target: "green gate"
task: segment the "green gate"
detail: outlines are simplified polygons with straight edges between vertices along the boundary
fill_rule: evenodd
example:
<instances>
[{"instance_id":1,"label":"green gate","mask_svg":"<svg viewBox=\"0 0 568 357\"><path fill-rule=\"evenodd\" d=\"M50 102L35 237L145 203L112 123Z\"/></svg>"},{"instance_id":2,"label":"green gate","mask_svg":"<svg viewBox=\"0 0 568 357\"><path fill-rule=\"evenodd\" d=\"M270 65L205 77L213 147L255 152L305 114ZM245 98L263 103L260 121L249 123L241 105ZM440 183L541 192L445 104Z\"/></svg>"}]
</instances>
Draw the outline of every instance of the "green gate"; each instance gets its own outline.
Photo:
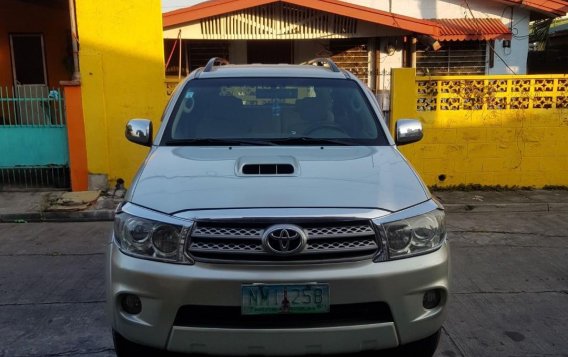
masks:
<instances>
[{"instance_id":1,"label":"green gate","mask_svg":"<svg viewBox=\"0 0 568 357\"><path fill-rule=\"evenodd\" d=\"M47 86L41 85L19 85L14 88L0 87L0 189L16 189L55 188L66 189L70 187L68 165L69 161L65 115L64 100L59 89L49 90Z\"/></svg>"}]
</instances>

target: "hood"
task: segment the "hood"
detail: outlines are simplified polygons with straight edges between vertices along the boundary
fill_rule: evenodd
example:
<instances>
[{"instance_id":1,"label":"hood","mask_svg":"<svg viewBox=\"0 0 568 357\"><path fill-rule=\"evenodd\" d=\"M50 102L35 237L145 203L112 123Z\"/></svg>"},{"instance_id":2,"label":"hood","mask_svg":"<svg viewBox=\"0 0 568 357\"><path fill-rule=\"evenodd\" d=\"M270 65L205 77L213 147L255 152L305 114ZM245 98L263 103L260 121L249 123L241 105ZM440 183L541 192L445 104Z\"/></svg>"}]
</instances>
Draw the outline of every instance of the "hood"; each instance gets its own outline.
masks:
<instances>
[{"instance_id":1,"label":"hood","mask_svg":"<svg viewBox=\"0 0 568 357\"><path fill-rule=\"evenodd\" d=\"M396 148L388 146L378 147L313 146L307 147L282 147L249 146L243 147L155 147L139 172L127 197L128 201L151 209L170 214L191 210L253 208L370 208L397 211L427 200L430 196L420 180ZM295 167L293 175L243 175L241 171L243 163L261 163L266 164L274 162L279 164L288 162Z\"/></svg>"}]
</instances>

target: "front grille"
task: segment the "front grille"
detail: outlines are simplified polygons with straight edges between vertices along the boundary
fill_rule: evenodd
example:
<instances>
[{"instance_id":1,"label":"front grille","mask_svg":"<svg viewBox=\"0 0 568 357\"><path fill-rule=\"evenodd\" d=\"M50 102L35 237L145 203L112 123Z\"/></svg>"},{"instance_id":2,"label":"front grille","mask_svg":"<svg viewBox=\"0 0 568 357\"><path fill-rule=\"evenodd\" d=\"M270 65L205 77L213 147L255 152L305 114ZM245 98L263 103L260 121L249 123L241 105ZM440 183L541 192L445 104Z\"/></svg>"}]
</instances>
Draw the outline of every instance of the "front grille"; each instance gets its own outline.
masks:
<instances>
[{"instance_id":1,"label":"front grille","mask_svg":"<svg viewBox=\"0 0 568 357\"><path fill-rule=\"evenodd\" d=\"M262 238L265 231L275 223L217 222L197 222L192 232L186 251L192 258L198 261L213 261L248 262L252 261L271 262L313 262L351 260L359 260L371 258L379 252L380 247L371 222L359 220L359 221L325 222L285 222L300 227L307 237L307 244L301 252L292 255L280 256L269 252L263 245Z\"/></svg>"},{"instance_id":2,"label":"front grille","mask_svg":"<svg viewBox=\"0 0 568 357\"><path fill-rule=\"evenodd\" d=\"M262 328L266 329L275 328L310 328L358 325L391 322L393 318L388 304L381 302L373 302L371 303L343 304L331 304L329 313L309 314L242 315L240 306L223 306L189 305L182 306L177 313L174 324L176 326L208 328L220 328L253 329Z\"/></svg>"}]
</instances>

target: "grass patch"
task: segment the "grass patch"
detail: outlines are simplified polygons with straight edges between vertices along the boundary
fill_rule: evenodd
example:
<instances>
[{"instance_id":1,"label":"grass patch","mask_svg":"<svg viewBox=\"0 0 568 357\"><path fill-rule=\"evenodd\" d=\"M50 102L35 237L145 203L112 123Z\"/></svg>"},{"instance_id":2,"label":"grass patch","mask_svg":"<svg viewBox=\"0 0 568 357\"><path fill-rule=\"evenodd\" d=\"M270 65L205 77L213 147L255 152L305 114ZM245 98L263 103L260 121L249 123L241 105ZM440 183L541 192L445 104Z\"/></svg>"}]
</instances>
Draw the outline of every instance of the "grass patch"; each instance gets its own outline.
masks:
<instances>
[{"instance_id":1,"label":"grass patch","mask_svg":"<svg viewBox=\"0 0 568 357\"><path fill-rule=\"evenodd\" d=\"M545 190L568 190L568 186L560 185L546 185L542 188Z\"/></svg>"},{"instance_id":2,"label":"grass patch","mask_svg":"<svg viewBox=\"0 0 568 357\"><path fill-rule=\"evenodd\" d=\"M466 192L471 191L507 191L530 190L534 190L535 188L531 186L512 186L492 185L470 184L459 184L461 185L440 186L434 185L429 187L430 190L435 191L462 191Z\"/></svg>"}]
</instances>

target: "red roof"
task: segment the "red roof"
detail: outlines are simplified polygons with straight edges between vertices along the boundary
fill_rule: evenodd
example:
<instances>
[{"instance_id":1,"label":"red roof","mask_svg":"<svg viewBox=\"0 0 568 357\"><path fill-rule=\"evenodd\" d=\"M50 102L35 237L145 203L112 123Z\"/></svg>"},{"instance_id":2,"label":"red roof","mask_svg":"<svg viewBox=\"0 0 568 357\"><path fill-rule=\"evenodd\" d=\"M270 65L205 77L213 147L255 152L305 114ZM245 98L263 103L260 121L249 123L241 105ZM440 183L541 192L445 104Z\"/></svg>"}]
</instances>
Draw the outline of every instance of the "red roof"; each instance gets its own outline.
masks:
<instances>
[{"instance_id":1,"label":"red roof","mask_svg":"<svg viewBox=\"0 0 568 357\"><path fill-rule=\"evenodd\" d=\"M564 16L568 11L568 1L564 0L492 0L509 5L515 5L528 8L529 9L549 15L560 16Z\"/></svg>"},{"instance_id":2,"label":"red roof","mask_svg":"<svg viewBox=\"0 0 568 357\"><path fill-rule=\"evenodd\" d=\"M433 37L441 41L453 41L476 40L484 41L499 39L511 39L512 35L511 30L498 19L473 19L432 19L440 25L440 34Z\"/></svg>"},{"instance_id":3,"label":"red roof","mask_svg":"<svg viewBox=\"0 0 568 357\"><path fill-rule=\"evenodd\" d=\"M425 20L388 12L337 0L209 0L189 7L169 12L163 14L163 27L168 28L210 17L234 12L253 7L279 2L284 2L325 12L332 13L403 30L432 36L440 40L476 40L511 39L511 31L497 19L447 19ZM568 0L491 0L510 5L515 5L528 8L535 11L549 15L558 16L565 15L568 11Z\"/></svg>"},{"instance_id":4,"label":"red roof","mask_svg":"<svg viewBox=\"0 0 568 357\"><path fill-rule=\"evenodd\" d=\"M434 36L439 34L439 26L434 22L393 13L353 4L337 0L288 0L284 1L280 0L211 0L193 6L177 10L163 14L163 26L167 28L210 17L229 13L249 8L277 2L284 2L321 11L349 17L369 22L413 32Z\"/></svg>"}]
</instances>

